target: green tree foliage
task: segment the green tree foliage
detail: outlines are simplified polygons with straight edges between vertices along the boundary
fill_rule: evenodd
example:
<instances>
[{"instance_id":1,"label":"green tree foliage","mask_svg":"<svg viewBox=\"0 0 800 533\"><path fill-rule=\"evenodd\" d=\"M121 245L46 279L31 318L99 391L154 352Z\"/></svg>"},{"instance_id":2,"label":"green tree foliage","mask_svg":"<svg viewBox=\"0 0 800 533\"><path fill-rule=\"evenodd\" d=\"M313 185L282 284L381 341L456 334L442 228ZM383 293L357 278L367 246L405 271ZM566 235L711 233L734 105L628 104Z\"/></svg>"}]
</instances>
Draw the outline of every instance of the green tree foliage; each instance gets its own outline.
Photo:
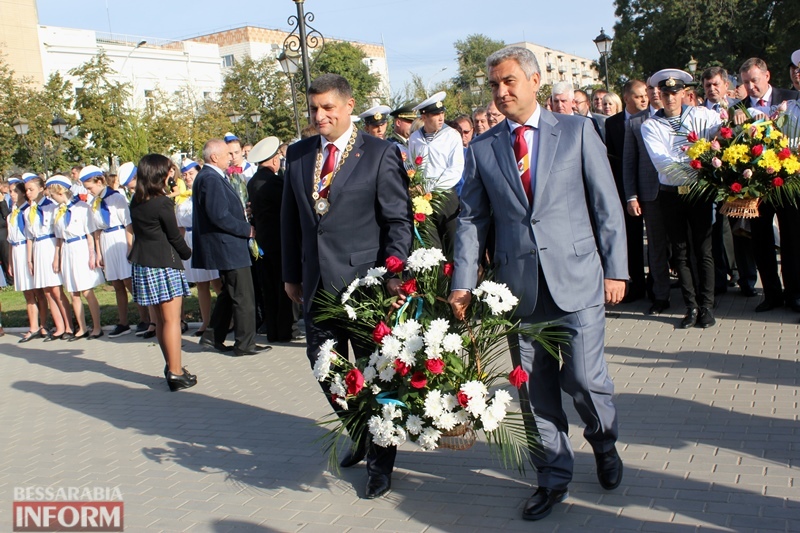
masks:
<instances>
[{"instance_id":1,"label":"green tree foliage","mask_svg":"<svg viewBox=\"0 0 800 533\"><path fill-rule=\"evenodd\" d=\"M454 43L458 58L458 75L452 79L452 85L458 94L460 106L467 110L488 103L491 97L487 79L485 78L482 86L478 85L477 80L479 72L486 76L486 60L488 56L505 46L505 42L501 40L493 40L481 34L472 34L463 40L459 40Z\"/></svg>"},{"instance_id":2,"label":"green tree foliage","mask_svg":"<svg viewBox=\"0 0 800 533\"><path fill-rule=\"evenodd\" d=\"M709 65L721 65L734 74L747 58L760 57L770 65L774 86L789 86L787 61L793 50L797 49L796 35L800 29L800 0L615 0L617 22L614 28L615 38L608 63L612 85L620 86L628 78L644 79L661 68L684 68L693 56L698 62L698 72Z\"/></svg>"},{"instance_id":3,"label":"green tree foliage","mask_svg":"<svg viewBox=\"0 0 800 533\"><path fill-rule=\"evenodd\" d=\"M364 62L366 55L361 49L347 42L326 42L321 52L314 56L311 72L312 79L324 73L336 73L346 78L352 87L356 104L355 111L356 115L372 106L372 98L381 96L376 93L380 83L380 78L370 72L369 68Z\"/></svg>"}]
</instances>

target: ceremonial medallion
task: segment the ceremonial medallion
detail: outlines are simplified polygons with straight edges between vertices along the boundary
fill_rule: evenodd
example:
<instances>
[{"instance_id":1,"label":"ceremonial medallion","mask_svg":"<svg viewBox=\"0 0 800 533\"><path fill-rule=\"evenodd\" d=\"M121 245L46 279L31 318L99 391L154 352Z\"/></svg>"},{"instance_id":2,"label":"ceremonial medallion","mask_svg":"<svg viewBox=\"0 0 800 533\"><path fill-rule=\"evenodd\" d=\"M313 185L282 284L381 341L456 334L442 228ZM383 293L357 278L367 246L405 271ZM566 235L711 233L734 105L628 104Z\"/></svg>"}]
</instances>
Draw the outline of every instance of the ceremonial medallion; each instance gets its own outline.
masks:
<instances>
[{"instance_id":1,"label":"ceremonial medallion","mask_svg":"<svg viewBox=\"0 0 800 533\"><path fill-rule=\"evenodd\" d=\"M330 205L326 198L319 198L315 203L315 212L320 216L324 215L328 212Z\"/></svg>"}]
</instances>

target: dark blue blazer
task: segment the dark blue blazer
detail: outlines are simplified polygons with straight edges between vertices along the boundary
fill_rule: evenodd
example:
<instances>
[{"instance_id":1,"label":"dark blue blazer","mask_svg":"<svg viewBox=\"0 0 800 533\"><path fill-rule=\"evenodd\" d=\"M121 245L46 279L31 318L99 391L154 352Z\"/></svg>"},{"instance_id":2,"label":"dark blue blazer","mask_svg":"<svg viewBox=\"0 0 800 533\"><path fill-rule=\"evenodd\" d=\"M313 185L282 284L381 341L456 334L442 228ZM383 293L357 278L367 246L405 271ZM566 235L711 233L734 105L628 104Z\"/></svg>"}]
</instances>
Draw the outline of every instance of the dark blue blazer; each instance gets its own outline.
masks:
<instances>
[{"instance_id":1,"label":"dark blue blazer","mask_svg":"<svg viewBox=\"0 0 800 533\"><path fill-rule=\"evenodd\" d=\"M353 149L332 182L329 198L330 210L321 217L314 212L312 194L316 155L321 143L319 135L297 142L288 148L281 217L282 270L285 283L303 283L304 310L308 314L315 294L319 288L338 295L354 278L364 275L369 268L384 265L386 257L394 255L405 261L412 245L412 211L408 191L408 182L397 145L358 131Z\"/></svg>"},{"instance_id":2,"label":"dark blue blazer","mask_svg":"<svg viewBox=\"0 0 800 533\"><path fill-rule=\"evenodd\" d=\"M192 219L192 268L232 270L251 266L251 262L248 244L251 226L245 217L241 201L230 182L209 165L205 165L196 176L192 189L193 212Z\"/></svg>"}]
</instances>

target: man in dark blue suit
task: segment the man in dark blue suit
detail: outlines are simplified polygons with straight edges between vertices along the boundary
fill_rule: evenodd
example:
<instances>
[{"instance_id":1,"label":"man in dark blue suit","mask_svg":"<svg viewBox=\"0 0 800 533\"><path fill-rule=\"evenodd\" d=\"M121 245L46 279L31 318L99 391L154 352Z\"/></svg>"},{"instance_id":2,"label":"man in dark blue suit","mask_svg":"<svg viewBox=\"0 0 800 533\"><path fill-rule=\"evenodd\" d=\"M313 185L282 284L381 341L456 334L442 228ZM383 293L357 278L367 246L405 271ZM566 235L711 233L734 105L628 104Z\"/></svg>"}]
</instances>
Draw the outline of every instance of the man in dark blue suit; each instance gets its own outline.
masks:
<instances>
[{"instance_id":1,"label":"man in dark blue suit","mask_svg":"<svg viewBox=\"0 0 800 533\"><path fill-rule=\"evenodd\" d=\"M230 165L231 157L226 143L219 139L212 139L205 144L203 151L204 165L195 179L193 186L193 246L192 267L218 271L223 287L214 307L208 328L201 338L201 343L226 352L232 349L224 344L232 317L235 325L235 342L231 352L235 356L253 355L271 349L266 346L255 345L255 293L250 269L251 263L247 239L255 236L255 230L247 220L240 199L223 171Z\"/></svg>"},{"instance_id":2,"label":"man in dark blue suit","mask_svg":"<svg viewBox=\"0 0 800 533\"><path fill-rule=\"evenodd\" d=\"M302 304L306 320L307 354L313 368L322 344L329 339L335 339L337 352L347 359L349 341L357 357L369 356L370 350L358 338L334 322L317 319L318 310L315 298L320 290L339 295L354 278L365 275L369 268L383 266L387 257L394 256L405 261L412 243L412 212L407 180L397 145L362 133L355 129L350 118L355 104L349 83L342 76L325 74L314 80L308 91L312 121L320 134L298 142L288 148L281 218L281 242L283 254L283 277L287 294L295 303ZM342 467L354 466L366 456L369 479L366 490L366 498L377 498L389 491L396 449L367 445L365 436L356 439L354 448L341 462ZM399 279L387 280L388 292L402 297ZM334 410L339 410L331 400L326 381L322 385Z\"/></svg>"}]
</instances>

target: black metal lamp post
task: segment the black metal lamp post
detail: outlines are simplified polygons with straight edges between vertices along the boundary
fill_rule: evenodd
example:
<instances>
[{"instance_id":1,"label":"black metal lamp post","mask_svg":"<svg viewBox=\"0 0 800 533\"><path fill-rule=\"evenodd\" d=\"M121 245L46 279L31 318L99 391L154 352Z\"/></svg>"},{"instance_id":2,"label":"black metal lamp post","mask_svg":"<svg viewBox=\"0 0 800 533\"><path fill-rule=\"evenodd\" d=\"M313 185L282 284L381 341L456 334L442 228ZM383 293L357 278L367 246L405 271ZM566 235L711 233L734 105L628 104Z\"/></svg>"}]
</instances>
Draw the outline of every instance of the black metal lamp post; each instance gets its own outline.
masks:
<instances>
[{"instance_id":1,"label":"black metal lamp post","mask_svg":"<svg viewBox=\"0 0 800 533\"><path fill-rule=\"evenodd\" d=\"M282 70L287 76L291 90L292 98L294 120L295 122L297 137L299 139L301 135L301 130L299 121L296 90L294 76L298 72L300 56L295 54L291 50L286 49L277 57Z\"/></svg>"},{"instance_id":2,"label":"black metal lamp post","mask_svg":"<svg viewBox=\"0 0 800 533\"><path fill-rule=\"evenodd\" d=\"M611 50L613 39L604 32L603 28L601 28L601 32L593 41L604 60L605 74L605 80L606 90L609 90L609 76L608 71L607 58Z\"/></svg>"},{"instance_id":3,"label":"black metal lamp post","mask_svg":"<svg viewBox=\"0 0 800 533\"><path fill-rule=\"evenodd\" d=\"M60 150L65 135L69 128L68 123L58 115L55 115L50 125L54 133L59 140L52 155L56 157ZM29 132L29 121L22 117L17 117L11 124L17 135L19 135L24 146L30 151L30 146L27 141L27 136ZM48 156L45 136L43 132L40 136L41 156L44 174L47 176L49 171L48 164Z\"/></svg>"},{"instance_id":4,"label":"black metal lamp post","mask_svg":"<svg viewBox=\"0 0 800 533\"><path fill-rule=\"evenodd\" d=\"M324 46L324 39L321 33L308 23L315 21L313 13L304 11L304 0L291 0L296 4L297 14L289 17L288 22L292 28L284 43L284 54L288 55L293 54L299 54L301 59L306 91L306 95L311 82L310 50L317 49L321 51ZM311 121L310 108L308 114L309 124Z\"/></svg>"}]
</instances>

